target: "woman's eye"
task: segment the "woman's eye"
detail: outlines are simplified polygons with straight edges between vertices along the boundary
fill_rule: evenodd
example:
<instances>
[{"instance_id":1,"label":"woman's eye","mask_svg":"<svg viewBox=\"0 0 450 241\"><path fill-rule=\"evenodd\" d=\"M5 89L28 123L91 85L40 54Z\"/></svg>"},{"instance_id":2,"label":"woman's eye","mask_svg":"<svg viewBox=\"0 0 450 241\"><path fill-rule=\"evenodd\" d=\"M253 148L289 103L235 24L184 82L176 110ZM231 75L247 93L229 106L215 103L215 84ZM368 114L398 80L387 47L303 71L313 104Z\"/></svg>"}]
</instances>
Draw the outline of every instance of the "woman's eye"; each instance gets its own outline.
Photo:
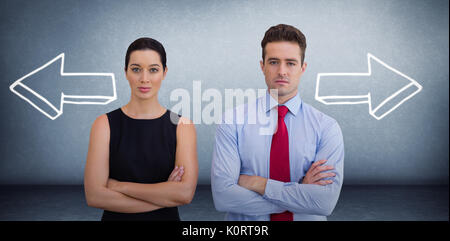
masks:
<instances>
[{"instance_id":1,"label":"woman's eye","mask_svg":"<svg viewBox=\"0 0 450 241\"><path fill-rule=\"evenodd\" d=\"M152 73L158 72L158 69L156 68L151 68L150 71Z\"/></svg>"},{"instance_id":2,"label":"woman's eye","mask_svg":"<svg viewBox=\"0 0 450 241\"><path fill-rule=\"evenodd\" d=\"M140 69L138 68L132 68L131 70L136 73L140 72Z\"/></svg>"}]
</instances>

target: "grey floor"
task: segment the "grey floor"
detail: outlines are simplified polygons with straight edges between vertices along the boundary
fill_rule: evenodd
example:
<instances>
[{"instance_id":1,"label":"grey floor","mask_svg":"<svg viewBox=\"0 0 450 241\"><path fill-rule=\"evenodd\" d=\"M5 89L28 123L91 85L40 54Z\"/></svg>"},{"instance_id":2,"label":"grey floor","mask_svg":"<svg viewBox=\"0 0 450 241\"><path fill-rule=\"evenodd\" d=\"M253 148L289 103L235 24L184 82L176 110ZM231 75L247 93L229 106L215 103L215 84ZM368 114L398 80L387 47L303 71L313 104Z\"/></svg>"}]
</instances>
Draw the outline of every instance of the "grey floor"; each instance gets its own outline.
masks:
<instances>
[{"instance_id":1,"label":"grey floor","mask_svg":"<svg viewBox=\"0 0 450 241\"><path fill-rule=\"evenodd\" d=\"M449 221L449 195L448 186L344 186L337 205L332 215L327 218L331 221L389 221L393 220L406 221L416 220L421 221ZM54 221L63 220L99 220L103 210L91 208L85 204L83 186L0 186L0 221L8 221L25 220L29 221L48 220ZM220 221L224 219L224 213L215 211L209 186L199 186L191 204L179 207L181 219L185 221Z\"/></svg>"}]
</instances>

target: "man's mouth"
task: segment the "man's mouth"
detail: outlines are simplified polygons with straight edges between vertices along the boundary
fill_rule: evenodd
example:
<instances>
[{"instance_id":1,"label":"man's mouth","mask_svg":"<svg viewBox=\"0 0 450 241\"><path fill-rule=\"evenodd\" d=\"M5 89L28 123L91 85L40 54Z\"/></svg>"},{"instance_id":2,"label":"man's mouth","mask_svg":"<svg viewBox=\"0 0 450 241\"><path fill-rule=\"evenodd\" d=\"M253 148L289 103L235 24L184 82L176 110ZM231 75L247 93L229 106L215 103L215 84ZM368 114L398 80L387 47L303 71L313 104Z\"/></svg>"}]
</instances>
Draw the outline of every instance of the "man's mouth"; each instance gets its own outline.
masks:
<instances>
[{"instance_id":1,"label":"man's mouth","mask_svg":"<svg viewBox=\"0 0 450 241\"><path fill-rule=\"evenodd\" d=\"M282 79L278 79L274 81L276 82L274 83L281 84L289 84L289 81Z\"/></svg>"},{"instance_id":2,"label":"man's mouth","mask_svg":"<svg viewBox=\"0 0 450 241\"><path fill-rule=\"evenodd\" d=\"M140 92L145 93L149 92L151 89L151 87L139 87L138 90L139 88Z\"/></svg>"}]
</instances>

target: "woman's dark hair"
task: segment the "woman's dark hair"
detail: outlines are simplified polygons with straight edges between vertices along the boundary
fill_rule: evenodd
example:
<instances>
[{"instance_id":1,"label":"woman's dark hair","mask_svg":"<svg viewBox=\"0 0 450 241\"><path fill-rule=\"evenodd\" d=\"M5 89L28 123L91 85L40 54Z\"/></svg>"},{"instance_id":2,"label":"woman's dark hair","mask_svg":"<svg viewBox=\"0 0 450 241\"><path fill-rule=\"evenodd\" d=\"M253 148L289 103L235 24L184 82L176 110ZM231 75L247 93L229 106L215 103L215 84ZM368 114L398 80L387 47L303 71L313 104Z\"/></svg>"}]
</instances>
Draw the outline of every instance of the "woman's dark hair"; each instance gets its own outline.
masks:
<instances>
[{"instance_id":1,"label":"woman's dark hair","mask_svg":"<svg viewBox=\"0 0 450 241\"><path fill-rule=\"evenodd\" d=\"M151 38L140 38L131 43L127 50L125 60L125 71L127 71L127 67L129 62L130 56L133 51L140 50L153 50L157 52L159 54L161 62L163 66L163 70L167 69L166 68L166 53L164 48L162 44L156 40Z\"/></svg>"}]
</instances>

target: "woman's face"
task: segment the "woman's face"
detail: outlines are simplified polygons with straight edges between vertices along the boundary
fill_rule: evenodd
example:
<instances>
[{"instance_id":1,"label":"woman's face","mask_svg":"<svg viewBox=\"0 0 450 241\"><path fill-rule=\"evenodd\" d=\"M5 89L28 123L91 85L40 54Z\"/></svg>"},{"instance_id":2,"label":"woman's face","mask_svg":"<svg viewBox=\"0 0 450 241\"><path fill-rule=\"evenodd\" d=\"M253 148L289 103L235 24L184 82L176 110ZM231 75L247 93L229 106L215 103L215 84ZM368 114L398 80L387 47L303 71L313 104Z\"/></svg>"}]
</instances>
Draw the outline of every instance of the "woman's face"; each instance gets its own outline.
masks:
<instances>
[{"instance_id":1,"label":"woman's face","mask_svg":"<svg viewBox=\"0 0 450 241\"><path fill-rule=\"evenodd\" d=\"M133 51L130 55L129 61L126 72L126 77L129 82L131 90L131 95L140 99L150 99L156 97L161 85L162 80L165 78L167 71L167 66L164 71L159 55L155 50L139 50Z\"/></svg>"}]
</instances>

